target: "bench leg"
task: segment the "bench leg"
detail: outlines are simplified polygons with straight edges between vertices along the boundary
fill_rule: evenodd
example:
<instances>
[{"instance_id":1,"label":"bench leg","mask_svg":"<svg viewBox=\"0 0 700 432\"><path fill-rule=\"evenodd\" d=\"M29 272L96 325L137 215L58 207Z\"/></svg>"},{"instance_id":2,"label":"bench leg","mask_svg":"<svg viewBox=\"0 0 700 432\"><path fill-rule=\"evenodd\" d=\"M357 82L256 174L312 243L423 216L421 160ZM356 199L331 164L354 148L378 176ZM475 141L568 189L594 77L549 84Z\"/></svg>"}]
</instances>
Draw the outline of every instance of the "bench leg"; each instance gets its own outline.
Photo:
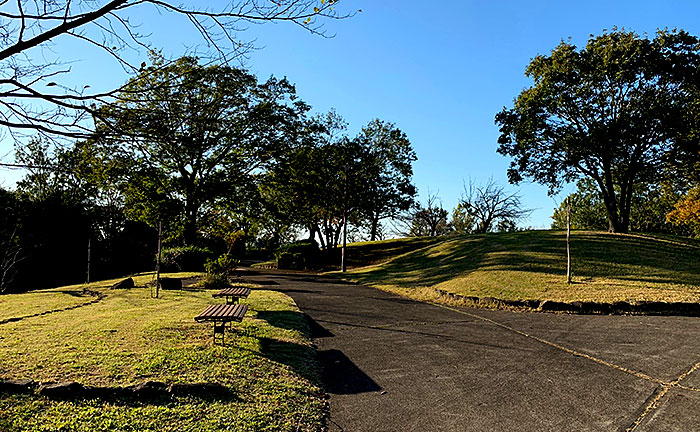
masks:
<instances>
[{"instance_id":1,"label":"bench leg","mask_svg":"<svg viewBox=\"0 0 700 432\"><path fill-rule=\"evenodd\" d=\"M221 345L225 345L225 334L226 324L222 322L222 323L218 324L214 321L214 332L213 336L215 346L217 343L217 335L220 335L220 341Z\"/></svg>"}]
</instances>

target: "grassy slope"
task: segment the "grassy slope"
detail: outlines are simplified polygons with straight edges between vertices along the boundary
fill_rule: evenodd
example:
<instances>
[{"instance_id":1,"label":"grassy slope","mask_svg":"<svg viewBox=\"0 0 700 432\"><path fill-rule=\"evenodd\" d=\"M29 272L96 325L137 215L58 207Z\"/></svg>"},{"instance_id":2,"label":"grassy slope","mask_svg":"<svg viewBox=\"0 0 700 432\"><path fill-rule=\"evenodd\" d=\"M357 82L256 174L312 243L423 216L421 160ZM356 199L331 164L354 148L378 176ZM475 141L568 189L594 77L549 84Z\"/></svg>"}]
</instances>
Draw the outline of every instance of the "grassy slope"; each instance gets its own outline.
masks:
<instances>
[{"instance_id":1,"label":"grassy slope","mask_svg":"<svg viewBox=\"0 0 700 432\"><path fill-rule=\"evenodd\" d=\"M465 295L496 297L506 299L545 299L563 301L663 300L668 301L698 301L700 294L700 243L693 240L671 237L636 235L620 235L598 232L574 232L572 238L572 261L574 282L571 286L565 283L566 258L565 245L565 231L530 231L526 232L478 235L448 238L439 243L406 253L382 264L352 270L347 276L357 281L420 299L436 299L438 289Z\"/></svg>"},{"instance_id":2,"label":"grassy slope","mask_svg":"<svg viewBox=\"0 0 700 432\"><path fill-rule=\"evenodd\" d=\"M209 304L221 302L211 297L211 291L198 290L164 291L160 299L151 299L148 288L113 291L101 287L99 283L90 287L106 294L106 298L96 304L0 325L0 378L29 378L39 381L74 380L87 385L128 385L150 380L166 382L218 382L232 390L232 397L213 400L183 397L160 403L137 401L108 402L97 400L55 401L33 396L1 396L0 404L0 430L35 431L151 430L196 431L222 430L319 430L322 408L314 349L308 337L308 325L292 299L278 292L255 290L246 301L250 309L242 324L235 325L236 339L225 347L212 345L211 324L194 323L193 318ZM1 297L4 317L36 313L38 304L49 306L45 290ZM76 298L85 301L74 287L50 290L56 297L56 304L72 305Z\"/></svg>"}]
</instances>

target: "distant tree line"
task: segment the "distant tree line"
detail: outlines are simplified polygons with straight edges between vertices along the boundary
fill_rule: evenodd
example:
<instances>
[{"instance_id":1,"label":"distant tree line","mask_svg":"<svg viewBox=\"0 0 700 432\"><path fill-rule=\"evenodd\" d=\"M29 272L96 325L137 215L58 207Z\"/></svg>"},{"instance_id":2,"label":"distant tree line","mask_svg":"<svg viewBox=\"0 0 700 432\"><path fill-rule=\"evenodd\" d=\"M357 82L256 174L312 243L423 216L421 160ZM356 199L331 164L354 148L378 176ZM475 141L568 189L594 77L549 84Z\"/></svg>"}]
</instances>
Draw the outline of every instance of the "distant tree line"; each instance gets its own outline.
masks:
<instances>
[{"instance_id":1,"label":"distant tree line","mask_svg":"<svg viewBox=\"0 0 700 432\"><path fill-rule=\"evenodd\" d=\"M397 219L397 233L404 236L435 236L477 234L482 234L492 232L507 232L518 231L520 223L527 219L532 210L525 208L519 193L507 191L504 187L491 178L484 183L480 184L471 179L464 186L464 190L456 206L451 213L442 207L441 201L437 194L428 193L425 205L417 202Z\"/></svg>"}]
</instances>

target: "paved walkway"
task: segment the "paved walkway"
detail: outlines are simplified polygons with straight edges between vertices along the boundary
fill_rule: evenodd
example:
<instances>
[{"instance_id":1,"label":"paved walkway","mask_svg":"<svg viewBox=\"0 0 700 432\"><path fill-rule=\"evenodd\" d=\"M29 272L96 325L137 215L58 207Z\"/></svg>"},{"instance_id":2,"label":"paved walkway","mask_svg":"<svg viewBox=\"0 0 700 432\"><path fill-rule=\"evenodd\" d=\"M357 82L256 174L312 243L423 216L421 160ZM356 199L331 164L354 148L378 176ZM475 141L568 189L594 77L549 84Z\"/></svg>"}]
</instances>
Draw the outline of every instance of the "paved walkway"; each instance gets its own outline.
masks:
<instances>
[{"instance_id":1,"label":"paved walkway","mask_svg":"<svg viewBox=\"0 0 700 432\"><path fill-rule=\"evenodd\" d=\"M416 302L371 288L308 275L268 272L244 277L290 295L310 318L312 332L324 370L323 379L330 398L329 431L564 431L685 431L700 430L700 370L700 319L684 317L585 316L449 308Z\"/></svg>"}]
</instances>

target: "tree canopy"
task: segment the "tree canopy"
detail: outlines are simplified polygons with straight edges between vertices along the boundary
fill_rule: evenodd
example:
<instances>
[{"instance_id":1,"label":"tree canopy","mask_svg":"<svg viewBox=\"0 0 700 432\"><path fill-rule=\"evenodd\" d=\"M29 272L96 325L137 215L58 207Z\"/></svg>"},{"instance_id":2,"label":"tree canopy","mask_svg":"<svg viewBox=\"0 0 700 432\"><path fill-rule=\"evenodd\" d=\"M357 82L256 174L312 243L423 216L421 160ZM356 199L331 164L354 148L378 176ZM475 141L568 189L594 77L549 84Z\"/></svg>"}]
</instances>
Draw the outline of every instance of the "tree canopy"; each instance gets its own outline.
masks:
<instances>
[{"instance_id":1,"label":"tree canopy","mask_svg":"<svg viewBox=\"0 0 700 432\"><path fill-rule=\"evenodd\" d=\"M610 232L628 232L630 222L630 212L634 187L641 182L657 182L671 156L680 152L697 156L698 84L700 61L700 40L683 31L661 31L651 40L632 32L615 30L590 39L585 47L580 49L568 42L562 42L548 55L537 55L526 68L526 75L534 80L534 85L522 91L516 99L513 108L505 108L495 116L501 132L498 152L513 158L508 174L510 181L516 183L527 177L550 187L550 193L556 192L563 183L581 178L590 178L602 196Z\"/></svg>"},{"instance_id":2,"label":"tree canopy","mask_svg":"<svg viewBox=\"0 0 700 432\"><path fill-rule=\"evenodd\" d=\"M256 77L241 69L223 65L202 66L195 57L183 57L173 64L162 64L159 58L154 59L154 64L124 86L119 103L106 105L100 111L110 124L101 126L95 139L128 164L131 169L123 180L127 203L133 217L154 224L155 219L181 212L185 243L195 243L197 233L197 222L203 210L213 205L220 199L235 200L235 189L251 179L254 173L274 161L277 155L293 145L308 106L296 99L294 87L285 80L272 79L258 84ZM115 125L117 130L129 131L125 135L112 133Z\"/></svg>"}]
</instances>

